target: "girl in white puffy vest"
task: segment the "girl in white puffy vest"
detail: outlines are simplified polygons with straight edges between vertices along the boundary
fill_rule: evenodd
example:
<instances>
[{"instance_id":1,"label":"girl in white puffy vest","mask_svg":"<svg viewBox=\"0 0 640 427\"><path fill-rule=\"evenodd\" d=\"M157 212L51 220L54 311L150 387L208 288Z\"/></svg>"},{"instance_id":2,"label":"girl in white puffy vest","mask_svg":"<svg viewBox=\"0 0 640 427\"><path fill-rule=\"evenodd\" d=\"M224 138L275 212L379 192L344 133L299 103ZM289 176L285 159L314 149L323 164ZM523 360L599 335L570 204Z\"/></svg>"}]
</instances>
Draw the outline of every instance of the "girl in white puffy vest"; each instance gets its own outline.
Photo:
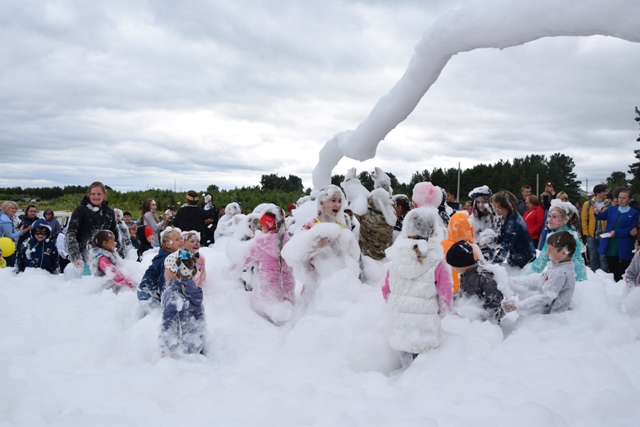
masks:
<instances>
[{"instance_id":1,"label":"girl in white puffy vest","mask_svg":"<svg viewBox=\"0 0 640 427\"><path fill-rule=\"evenodd\" d=\"M412 354L414 359L419 354L439 346L442 339L441 319L449 310L452 297L452 277L450 269L444 260L444 255L441 243L435 236L439 212L430 208L419 208L409 212L404 220L402 233L391 247L385 252L391 260L386 282L382 289L383 295L388 301L389 317L385 332L392 348L403 353Z\"/></svg>"}]
</instances>

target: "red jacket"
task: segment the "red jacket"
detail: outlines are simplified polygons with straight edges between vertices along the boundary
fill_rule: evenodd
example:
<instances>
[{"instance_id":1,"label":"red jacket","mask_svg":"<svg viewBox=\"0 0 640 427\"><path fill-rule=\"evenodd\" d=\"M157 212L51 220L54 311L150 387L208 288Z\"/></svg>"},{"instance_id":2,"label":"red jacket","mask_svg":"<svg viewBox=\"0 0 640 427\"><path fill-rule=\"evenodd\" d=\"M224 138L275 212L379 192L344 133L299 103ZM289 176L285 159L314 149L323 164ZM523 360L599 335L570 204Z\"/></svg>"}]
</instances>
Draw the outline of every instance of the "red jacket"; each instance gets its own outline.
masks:
<instances>
[{"instance_id":1,"label":"red jacket","mask_svg":"<svg viewBox=\"0 0 640 427\"><path fill-rule=\"evenodd\" d=\"M538 206L534 206L523 214L523 218L527 226L528 231L532 240L536 240L540 238L541 232L544 226L544 217L545 215L543 207L539 205Z\"/></svg>"}]
</instances>

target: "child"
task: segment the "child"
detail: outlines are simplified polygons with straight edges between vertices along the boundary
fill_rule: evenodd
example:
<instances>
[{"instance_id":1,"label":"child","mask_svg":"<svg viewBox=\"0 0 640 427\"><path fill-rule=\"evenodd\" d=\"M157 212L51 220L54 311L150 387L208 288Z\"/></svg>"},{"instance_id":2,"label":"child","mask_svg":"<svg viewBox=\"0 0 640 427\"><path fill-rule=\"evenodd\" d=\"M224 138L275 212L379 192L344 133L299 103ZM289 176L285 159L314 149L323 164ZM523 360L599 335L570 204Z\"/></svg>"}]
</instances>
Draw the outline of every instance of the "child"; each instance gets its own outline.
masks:
<instances>
[{"instance_id":1,"label":"child","mask_svg":"<svg viewBox=\"0 0 640 427\"><path fill-rule=\"evenodd\" d=\"M169 228L162 233L161 242L162 246L158 253L153 259L150 265L146 271L137 290L137 295L144 314L150 313L154 308L159 307L161 301L161 297L166 285L164 270L164 262L168 255L178 250L183 248L184 244L180 230L176 228Z\"/></svg>"},{"instance_id":2,"label":"child","mask_svg":"<svg viewBox=\"0 0 640 427\"><path fill-rule=\"evenodd\" d=\"M536 278L535 282L521 282L530 290L534 291L533 295L519 301L512 299L505 299L501 304L506 313L516 310L527 313L539 313L546 314L565 311L569 308L574 290L576 278L575 266L572 258L576 252L577 241L572 233L568 231L561 231L548 236L546 244L548 251L548 255L551 260L552 264L540 278Z\"/></svg>"},{"instance_id":3,"label":"child","mask_svg":"<svg viewBox=\"0 0 640 427\"><path fill-rule=\"evenodd\" d=\"M488 186L485 185L472 189L469 195L473 200L473 209L472 213L474 232L474 242L478 245L482 252L485 259L489 261L493 257L495 248L493 236L497 237L500 235L504 219L501 215L496 214L490 201L493 193Z\"/></svg>"},{"instance_id":4,"label":"child","mask_svg":"<svg viewBox=\"0 0 640 427\"><path fill-rule=\"evenodd\" d=\"M113 208L119 233L118 234L118 252L122 258L126 258L128 253L133 246L132 244L128 227L123 220L123 211L117 208Z\"/></svg>"},{"instance_id":5,"label":"child","mask_svg":"<svg viewBox=\"0 0 640 427\"><path fill-rule=\"evenodd\" d=\"M49 239L51 231L49 224L45 219L42 218L35 221L32 226L31 237L23 242L18 249L15 272L17 273L22 272L27 268L41 268L53 274L58 274L59 266L58 252L55 243Z\"/></svg>"},{"instance_id":6,"label":"child","mask_svg":"<svg viewBox=\"0 0 640 427\"><path fill-rule=\"evenodd\" d=\"M344 197L341 189L335 185L329 185L321 188L316 196L315 218L309 218L288 244L282 249L282 256L293 269L295 277L303 283L301 295L304 304L310 303L314 297L316 289L322 280L340 270L346 270L348 274L359 271L358 261L360 257L360 250L354 234L347 228L343 203Z\"/></svg>"},{"instance_id":7,"label":"child","mask_svg":"<svg viewBox=\"0 0 640 427\"><path fill-rule=\"evenodd\" d=\"M115 235L109 230L100 230L91 241L93 246L90 261L90 268L93 274L99 277L107 276L110 280L108 287L113 289L117 292L118 286L133 288L134 284L128 279L118 270L117 265L122 260L116 251L117 244L115 239Z\"/></svg>"},{"instance_id":8,"label":"child","mask_svg":"<svg viewBox=\"0 0 640 427\"><path fill-rule=\"evenodd\" d=\"M439 346L442 339L442 330L440 319L450 309L452 294L452 277L450 269L445 262L442 245L434 236L439 218L437 210L429 208L421 208L410 211L405 218L402 233L395 242L387 251L387 255L391 259L387 283L382 287L383 296L388 300L390 312L389 322L385 329L391 347L400 352L412 354L414 359L418 354Z\"/></svg>"},{"instance_id":9,"label":"child","mask_svg":"<svg viewBox=\"0 0 640 427\"><path fill-rule=\"evenodd\" d=\"M625 282L629 291L635 287L640 286L640 250L637 250L629 266L626 270L625 275Z\"/></svg>"},{"instance_id":10,"label":"child","mask_svg":"<svg viewBox=\"0 0 640 427\"><path fill-rule=\"evenodd\" d=\"M253 240L249 255L245 262L246 267L254 263L256 267L252 282L252 305L255 311L264 316L273 323L277 325L283 324L291 313L287 308L292 309L295 303L295 283L292 270L281 256L282 247L288 242L289 238L285 228L283 211L279 208L275 208L264 213L260 218L263 233Z\"/></svg>"},{"instance_id":11,"label":"child","mask_svg":"<svg viewBox=\"0 0 640 427\"><path fill-rule=\"evenodd\" d=\"M575 206L567 202L563 202L557 199L552 199L547 219L547 225L550 231L547 238L560 231L567 231L573 233L575 238L577 247L572 259L576 275L576 281L583 281L587 278L584 260L582 257L583 248L577 230L581 227L580 222L579 215ZM538 273L543 272L549 261L548 248L545 244L537 258L531 265L531 271Z\"/></svg>"},{"instance_id":12,"label":"child","mask_svg":"<svg viewBox=\"0 0 640 427\"><path fill-rule=\"evenodd\" d=\"M460 211L452 214L448 227L447 238L441 242L446 256L450 248L458 241L463 240L473 244L474 234L474 229L470 222L469 214L465 211ZM453 286L453 292L454 294L458 292L460 285L460 279L458 274L455 270L452 272Z\"/></svg>"},{"instance_id":13,"label":"child","mask_svg":"<svg viewBox=\"0 0 640 427\"><path fill-rule=\"evenodd\" d=\"M499 323L504 314L500 304L503 299L503 295L498 289L497 284L492 273L482 268L476 260L472 245L462 239L453 245L449 249L446 255L446 261L452 268L455 273L460 275L460 287L462 295L470 297L477 296L483 303L483 307L486 312L484 319Z\"/></svg>"},{"instance_id":14,"label":"child","mask_svg":"<svg viewBox=\"0 0 640 427\"><path fill-rule=\"evenodd\" d=\"M194 258L196 259L196 266L197 272L193 279L198 287L202 287L206 280L206 271L205 264L206 262L204 256L199 252L201 241L201 236L199 232L195 231L182 232L182 236L184 243L184 249L194 254Z\"/></svg>"},{"instance_id":15,"label":"child","mask_svg":"<svg viewBox=\"0 0 640 427\"><path fill-rule=\"evenodd\" d=\"M446 193L442 188L435 186L429 182L421 182L415 185L412 195L413 205L414 208L430 207L438 210L439 220L438 224L442 230L443 234L446 234L450 217L446 211Z\"/></svg>"},{"instance_id":16,"label":"child","mask_svg":"<svg viewBox=\"0 0 640 427\"><path fill-rule=\"evenodd\" d=\"M141 263L142 259L143 253L149 250L153 249L154 232L152 228L146 225L142 225L136 230L137 238L140 242L137 251L138 256L137 261Z\"/></svg>"},{"instance_id":17,"label":"child","mask_svg":"<svg viewBox=\"0 0 640 427\"><path fill-rule=\"evenodd\" d=\"M59 265L59 269L61 273L65 270L66 266L70 263L69 259L69 255L67 250L66 237L68 227L64 227L58 235L55 243L58 251Z\"/></svg>"},{"instance_id":18,"label":"child","mask_svg":"<svg viewBox=\"0 0 640 427\"><path fill-rule=\"evenodd\" d=\"M204 315L203 296L202 289L196 285L192 278L197 272L195 259L192 253L184 250L178 250L166 256L163 275L168 284L162 295L162 320L159 338L159 343L163 356L171 356L203 352L206 336L206 324Z\"/></svg>"}]
</instances>

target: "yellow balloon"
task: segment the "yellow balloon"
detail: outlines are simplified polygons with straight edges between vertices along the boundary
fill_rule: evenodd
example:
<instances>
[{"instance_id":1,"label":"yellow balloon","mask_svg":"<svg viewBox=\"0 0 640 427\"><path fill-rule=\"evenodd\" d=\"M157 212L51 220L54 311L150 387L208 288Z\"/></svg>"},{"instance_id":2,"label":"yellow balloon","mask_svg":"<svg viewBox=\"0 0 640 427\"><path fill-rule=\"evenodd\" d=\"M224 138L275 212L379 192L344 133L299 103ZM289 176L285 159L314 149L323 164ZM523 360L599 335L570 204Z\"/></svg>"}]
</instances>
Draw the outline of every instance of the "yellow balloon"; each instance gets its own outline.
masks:
<instances>
[{"instance_id":1,"label":"yellow balloon","mask_svg":"<svg viewBox=\"0 0 640 427\"><path fill-rule=\"evenodd\" d=\"M2 248L2 257L5 258L10 256L14 254L16 247L14 243L10 238L6 237L2 237L1 239L0 237L0 248Z\"/></svg>"}]
</instances>

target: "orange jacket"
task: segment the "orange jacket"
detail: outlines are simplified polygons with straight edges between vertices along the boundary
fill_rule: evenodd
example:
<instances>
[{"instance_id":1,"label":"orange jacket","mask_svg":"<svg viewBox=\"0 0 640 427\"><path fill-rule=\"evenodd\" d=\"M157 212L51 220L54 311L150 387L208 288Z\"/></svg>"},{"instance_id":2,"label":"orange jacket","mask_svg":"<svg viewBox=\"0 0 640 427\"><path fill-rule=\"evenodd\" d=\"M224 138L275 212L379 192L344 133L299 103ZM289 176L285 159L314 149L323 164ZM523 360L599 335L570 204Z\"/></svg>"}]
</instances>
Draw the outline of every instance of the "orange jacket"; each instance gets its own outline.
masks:
<instances>
[{"instance_id":1,"label":"orange jacket","mask_svg":"<svg viewBox=\"0 0 640 427\"><path fill-rule=\"evenodd\" d=\"M473 245L474 229L470 217L465 211L460 211L453 214L450 220L448 228L448 238L442 241L442 245L444 250L445 256L452 245L460 240L464 240ZM452 270L453 286L453 293L457 292L460 286L460 281L459 274Z\"/></svg>"}]
</instances>

